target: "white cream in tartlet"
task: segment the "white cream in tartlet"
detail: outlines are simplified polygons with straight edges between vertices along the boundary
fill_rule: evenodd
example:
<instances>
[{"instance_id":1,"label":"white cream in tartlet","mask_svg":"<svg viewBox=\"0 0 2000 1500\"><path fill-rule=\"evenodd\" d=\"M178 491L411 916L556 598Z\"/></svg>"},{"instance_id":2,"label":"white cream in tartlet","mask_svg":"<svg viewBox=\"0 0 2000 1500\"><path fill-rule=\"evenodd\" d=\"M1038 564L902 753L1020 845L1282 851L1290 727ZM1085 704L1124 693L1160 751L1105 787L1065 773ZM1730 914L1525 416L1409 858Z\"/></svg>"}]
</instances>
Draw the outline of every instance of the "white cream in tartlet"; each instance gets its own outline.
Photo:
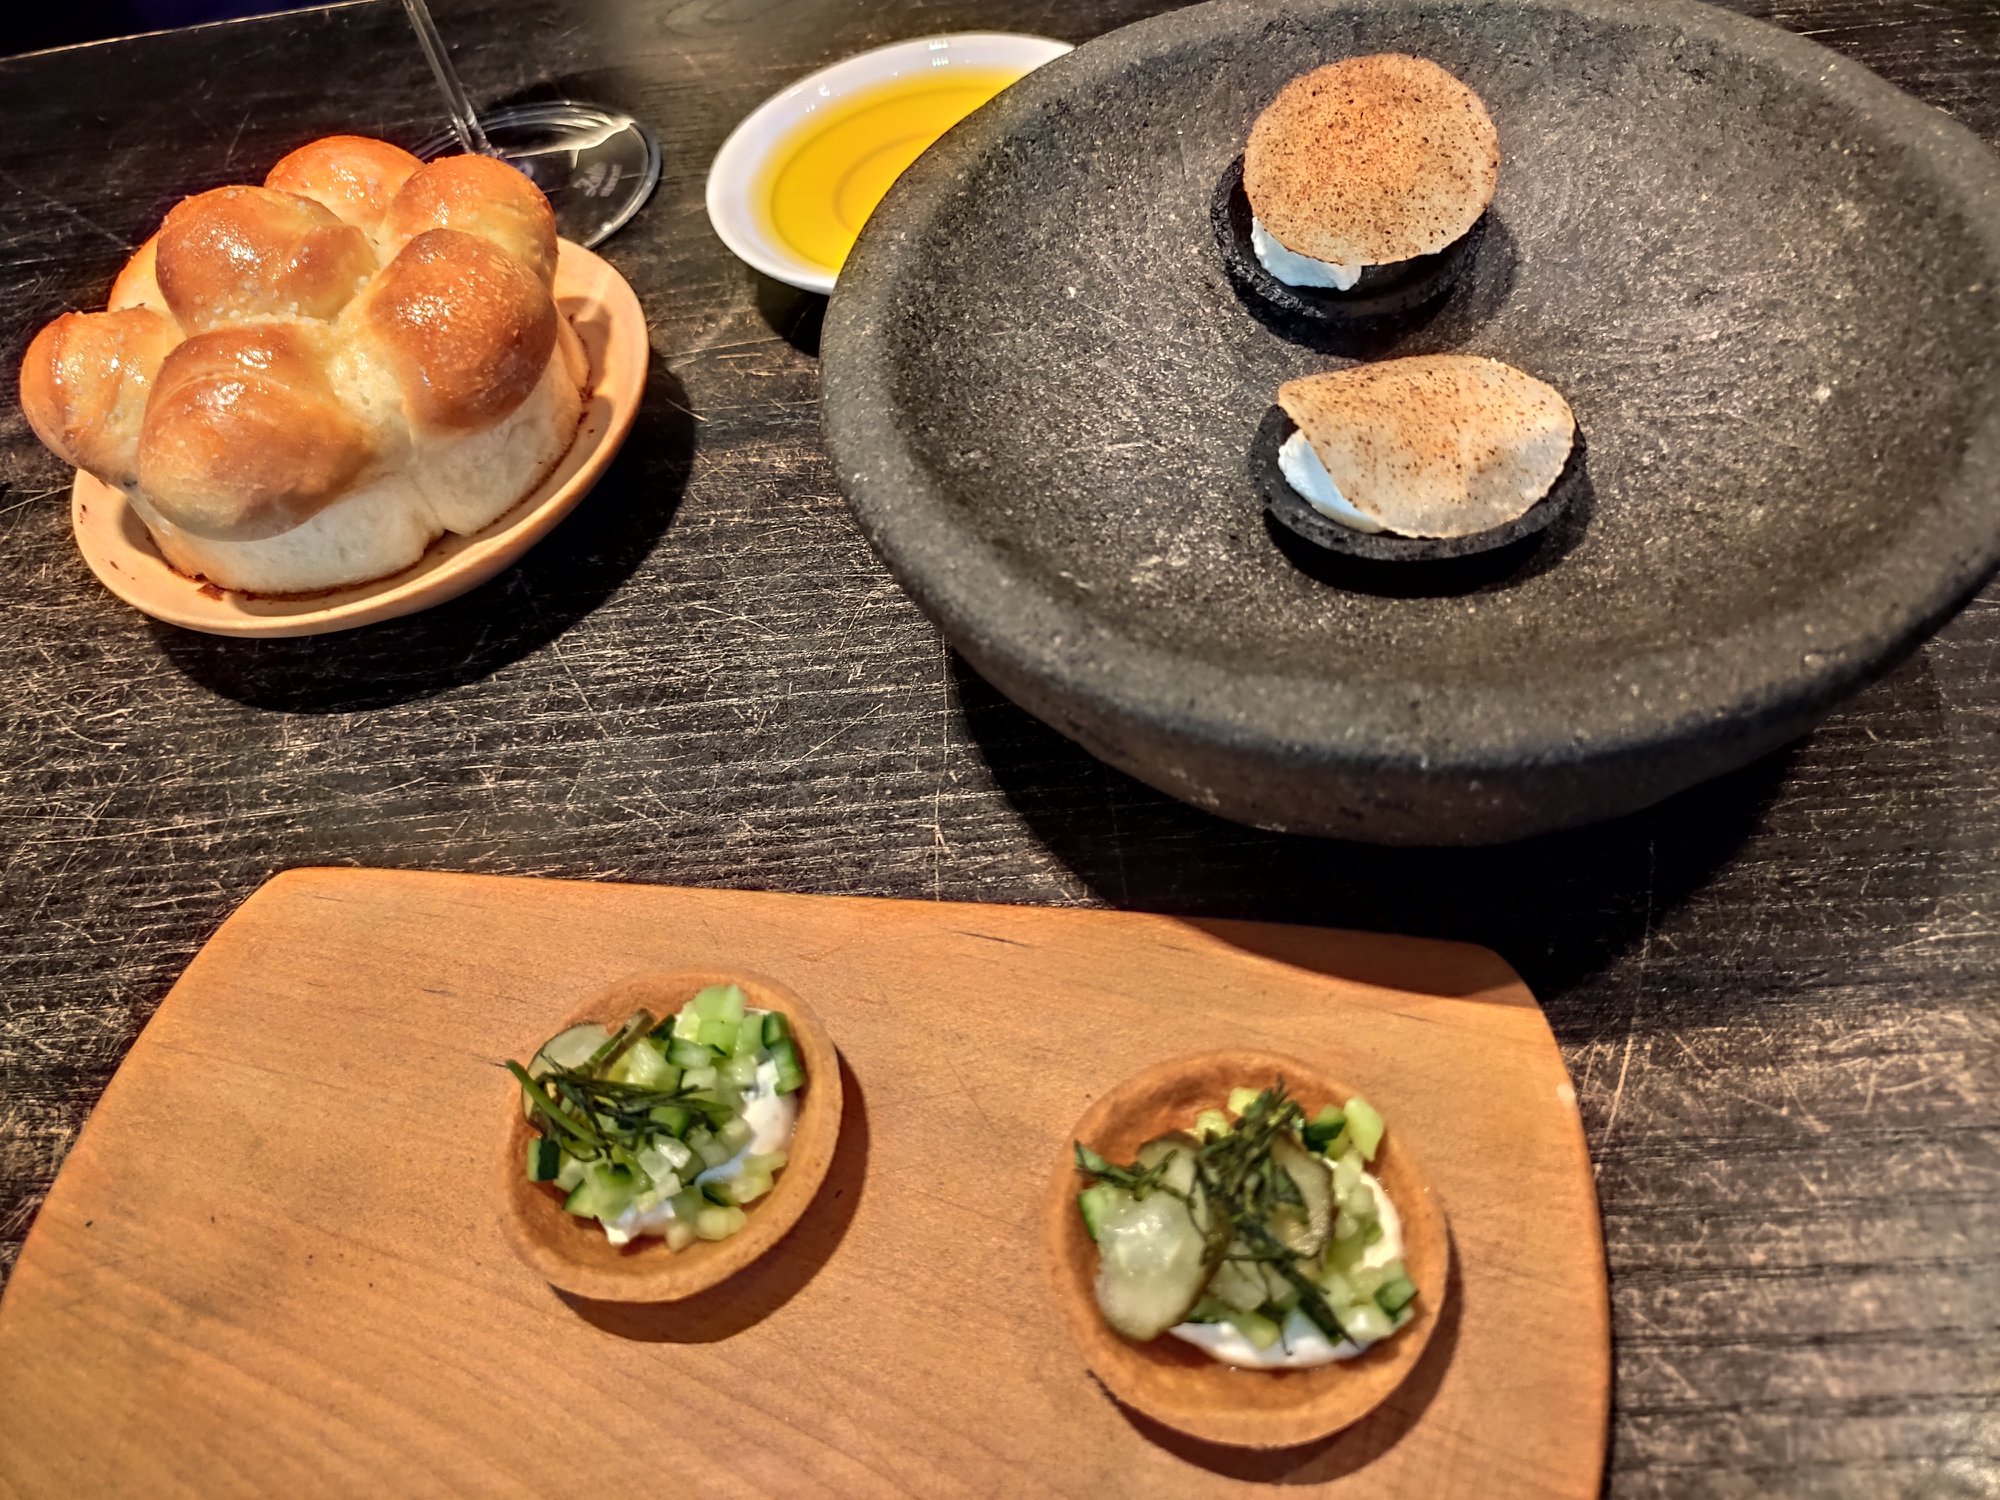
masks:
<instances>
[{"instance_id":1,"label":"white cream in tartlet","mask_svg":"<svg viewBox=\"0 0 2000 1500\"><path fill-rule=\"evenodd\" d=\"M1369 1346L1347 1338L1333 1342L1297 1308L1282 1323L1280 1338L1268 1348L1260 1350L1230 1323L1180 1323L1167 1332L1201 1348L1219 1362L1246 1368L1305 1368L1356 1357ZM1359 1265L1376 1271L1401 1258L1404 1249L1399 1214L1389 1196L1372 1174L1364 1172L1359 1179L1373 1193L1382 1235L1362 1253Z\"/></svg>"},{"instance_id":2,"label":"white cream in tartlet","mask_svg":"<svg viewBox=\"0 0 2000 1500\"><path fill-rule=\"evenodd\" d=\"M1359 510L1347 500L1302 431L1295 431L1281 446L1278 457L1280 469L1288 483L1319 513L1355 531L1378 534L1386 529L1381 522Z\"/></svg>"},{"instance_id":3,"label":"white cream in tartlet","mask_svg":"<svg viewBox=\"0 0 2000 1500\"><path fill-rule=\"evenodd\" d=\"M1365 267L1324 261L1290 251L1253 215L1251 225L1252 248L1259 262L1275 277L1288 285L1345 291L1355 287Z\"/></svg>"}]
</instances>

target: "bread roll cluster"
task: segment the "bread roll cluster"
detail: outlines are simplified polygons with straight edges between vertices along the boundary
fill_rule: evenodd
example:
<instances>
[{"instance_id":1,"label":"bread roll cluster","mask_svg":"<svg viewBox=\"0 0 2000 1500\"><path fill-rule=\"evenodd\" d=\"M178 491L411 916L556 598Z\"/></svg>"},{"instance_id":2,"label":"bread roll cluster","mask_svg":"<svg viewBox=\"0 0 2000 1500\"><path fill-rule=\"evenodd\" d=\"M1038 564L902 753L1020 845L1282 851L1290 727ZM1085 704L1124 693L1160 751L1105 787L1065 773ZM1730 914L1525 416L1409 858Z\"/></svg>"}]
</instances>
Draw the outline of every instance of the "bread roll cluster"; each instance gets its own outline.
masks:
<instances>
[{"instance_id":1,"label":"bread roll cluster","mask_svg":"<svg viewBox=\"0 0 2000 1500\"><path fill-rule=\"evenodd\" d=\"M583 350L551 295L557 248L552 212L540 191L513 167L478 155L424 162L384 141L335 135L287 155L259 186L226 186L181 201L117 277L106 311L63 314L32 341L20 372L23 409L40 439L66 461L123 490L173 568L227 588L259 594L313 593L388 576L412 565L441 534L479 531L532 491L574 442L589 373Z\"/></svg>"}]
</instances>

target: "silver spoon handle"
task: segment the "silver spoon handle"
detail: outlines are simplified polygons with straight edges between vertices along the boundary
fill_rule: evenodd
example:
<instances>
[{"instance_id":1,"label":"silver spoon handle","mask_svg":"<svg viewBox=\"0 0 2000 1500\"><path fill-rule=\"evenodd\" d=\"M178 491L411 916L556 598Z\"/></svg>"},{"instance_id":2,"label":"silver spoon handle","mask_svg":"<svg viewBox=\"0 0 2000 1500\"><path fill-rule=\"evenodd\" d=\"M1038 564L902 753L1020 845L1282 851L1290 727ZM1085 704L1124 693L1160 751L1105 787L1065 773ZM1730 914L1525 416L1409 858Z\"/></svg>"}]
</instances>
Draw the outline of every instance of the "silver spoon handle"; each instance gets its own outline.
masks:
<instances>
[{"instance_id":1,"label":"silver spoon handle","mask_svg":"<svg viewBox=\"0 0 2000 1500\"><path fill-rule=\"evenodd\" d=\"M453 66L425 0L403 0L403 5L446 100L454 131L466 152L484 155L494 154Z\"/></svg>"}]
</instances>

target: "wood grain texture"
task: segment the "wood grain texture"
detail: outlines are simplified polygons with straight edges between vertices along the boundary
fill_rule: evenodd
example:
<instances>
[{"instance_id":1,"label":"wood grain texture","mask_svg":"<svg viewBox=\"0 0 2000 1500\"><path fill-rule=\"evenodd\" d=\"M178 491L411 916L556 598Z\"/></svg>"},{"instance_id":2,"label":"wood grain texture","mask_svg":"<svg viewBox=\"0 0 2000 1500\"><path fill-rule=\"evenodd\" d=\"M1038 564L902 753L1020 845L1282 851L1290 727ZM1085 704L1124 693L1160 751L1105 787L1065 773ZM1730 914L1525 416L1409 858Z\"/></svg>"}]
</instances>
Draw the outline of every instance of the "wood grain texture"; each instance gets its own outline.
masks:
<instances>
[{"instance_id":1,"label":"wood grain texture","mask_svg":"<svg viewBox=\"0 0 2000 1500\"><path fill-rule=\"evenodd\" d=\"M1595 1493L1605 1445L1610 1351L1601 1248L1581 1125L1557 1046L1532 996L1493 954L1461 945L1139 915L322 869L282 875L252 898L195 959L114 1078L29 1237L0 1316L0 1494L489 1495L617 1492L630 1486L635 1452L670 1454L659 1482L672 1494L1244 1495L1275 1479L1330 1495L1549 1500ZM1422 1358L1380 1409L1336 1438L1270 1452L1211 1447L1128 1414L1093 1383L1052 1296L1039 1244L1043 1191L1090 1099L1180 1047L1304 1053L1380 1106L1451 1217L1455 1283ZM761 972L811 1000L843 1054L847 1103L833 1169L793 1234L710 1296L641 1309L561 1298L509 1252L489 1168L496 1140L519 1128L519 1092L499 1064L513 1039L546 1037L625 973L679 967ZM1418 1218L1411 1262L1435 1297L1447 1247Z\"/></svg>"},{"instance_id":2,"label":"wood grain texture","mask_svg":"<svg viewBox=\"0 0 2000 1500\"><path fill-rule=\"evenodd\" d=\"M436 125L428 76L388 2L0 63L0 553L10 566L0 719L0 1255L8 1257L116 1061L201 941L273 869L336 862L1253 916L1464 937L1498 948L1541 995L1575 1076L1596 1163L1611 1265L1618 1372L1608 1487L1615 1496L2000 1496L2000 594L1990 588L1938 637L1795 749L1647 815L1510 850L1397 854L1273 836L1211 821L1101 767L964 673L873 558L840 504L817 434L814 302L758 281L715 242L699 212L702 172L733 121L770 91L837 54L927 31L995 25L1077 40L1160 7L1143 0L674 0L612 7L583 0L437 0L476 98L570 91L637 110L660 130L667 160L659 196L605 251L639 291L653 323L653 385L631 441L595 495L519 568L430 617L319 642L219 643L148 625L94 585L67 535L67 471L33 442L13 402L12 364L43 319L92 301L175 196L261 169L301 139L347 127L413 140ZM1872 67L2000 144L2000 16L1986 0L1768 0L1750 8Z\"/></svg>"}]
</instances>

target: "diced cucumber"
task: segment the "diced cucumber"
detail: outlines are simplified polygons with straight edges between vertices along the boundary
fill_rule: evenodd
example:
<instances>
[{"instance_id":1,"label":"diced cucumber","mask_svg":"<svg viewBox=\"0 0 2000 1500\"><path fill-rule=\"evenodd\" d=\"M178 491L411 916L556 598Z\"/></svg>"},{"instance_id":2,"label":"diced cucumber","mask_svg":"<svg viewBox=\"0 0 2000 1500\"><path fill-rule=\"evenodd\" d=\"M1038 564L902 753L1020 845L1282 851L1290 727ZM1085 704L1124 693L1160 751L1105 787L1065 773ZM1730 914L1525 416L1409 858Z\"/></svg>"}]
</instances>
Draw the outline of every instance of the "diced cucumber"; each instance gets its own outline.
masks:
<instances>
[{"instance_id":1,"label":"diced cucumber","mask_svg":"<svg viewBox=\"0 0 2000 1500\"><path fill-rule=\"evenodd\" d=\"M697 1091L713 1089L719 1080L718 1071L712 1066L689 1067L682 1074L681 1084L682 1090Z\"/></svg>"},{"instance_id":2,"label":"diced cucumber","mask_svg":"<svg viewBox=\"0 0 2000 1500\"><path fill-rule=\"evenodd\" d=\"M1373 1162L1384 1133L1383 1117L1364 1099L1355 1097L1347 1100L1344 1109L1348 1131L1356 1148L1366 1161Z\"/></svg>"},{"instance_id":3,"label":"diced cucumber","mask_svg":"<svg viewBox=\"0 0 2000 1500\"><path fill-rule=\"evenodd\" d=\"M743 1019L747 1005L747 996L741 988L733 984L709 987L697 993L689 1005L700 1020L722 1020L734 1025Z\"/></svg>"},{"instance_id":4,"label":"diced cucumber","mask_svg":"<svg viewBox=\"0 0 2000 1500\"><path fill-rule=\"evenodd\" d=\"M699 1184L702 1193L707 1202L713 1205L727 1206L733 1201L728 1182L709 1182Z\"/></svg>"},{"instance_id":5,"label":"diced cucumber","mask_svg":"<svg viewBox=\"0 0 2000 1500\"><path fill-rule=\"evenodd\" d=\"M1241 1117L1260 1095L1262 1091L1258 1089L1245 1087L1232 1088L1228 1098L1228 1113Z\"/></svg>"},{"instance_id":6,"label":"diced cucumber","mask_svg":"<svg viewBox=\"0 0 2000 1500\"><path fill-rule=\"evenodd\" d=\"M666 1221L661 1230L670 1250L677 1251L685 1248L694 1241L695 1235L692 1225L677 1218Z\"/></svg>"},{"instance_id":7,"label":"diced cucumber","mask_svg":"<svg viewBox=\"0 0 2000 1500\"><path fill-rule=\"evenodd\" d=\"M764 1014L762 1018L762 1044L767 1047L791 1037L791 1029L786 1018L782 1013L771 1011Z\"/></svg>"},{"instance_id":8,"label":"diced cucumber","mask_svg":"<svg viewBox=\"0 0 2000 1500\"><path fill-rule=\"evenodd\" d=\"M748 1146L754 1138L755 1131L742 1116L732 1117L715 1131L715 1136L728 1150L731 1156Z\"/></svg>"},{"instance_id":9,"label":"diced cucumber","mask_svg":"<svg viewBox=\"0 0 2000 1500\"><path fill-rule=\"evenodd\" d=\"M1305 1145L1311 1150L1324 1152L1329 1144L1339 1135L1346 1119L1338 1108L1330 1105L1321 1109L1305 1126L1302 1133Z\"/></svg>"},{"instance_id":10,"label":"diced cucumber","mask_svg":"<svg viewBox=\"0 0 2000 1500\"><path fill-rule=\"evenodd\" d=\"M703 1018L695 1012L691 1005L678 1012L673 1019L671 1031L671 1035L674 1039L692 1042L695 1038Z\"/></svg>"},{"instance_id":11,"label":"diced cucumber","mask_svg":"<svg viewBox=\"0 0 2000 1500\"><path fill-rule=\"evenodd\" d=\"M1395 1330L1393 1320L1372 1299L1349 1306L1339 1306L1338 1312L1343 1328L1350 1338L1358 1344L1370 1343L1386 1337Z\"/></svg>"},{"instance_id":12,"label":"diced cucumber","mask_svg":"<svg viewBox=\"0 0 2000 1500\"><path fill-rule=\"evenodd\" d=\"M802 1086L805 1080L805 1074L794 1043L790 1038L783 1038L769 1045L770 1056L777 1069L775 1092L781 1095L794 1092Z\"/></svg>"},{"instance_id":13,"label":"diced cucumber","mask_svg":"<svg viewBox=\"0 0 2000 1500\"><path fill-rule=\"evenodd\" d=\"M1160 1180L1166 1191L1152 1191L1142 1198L1116 1188L1098 1223L1097 1243L1101 1259L1094 1291L1100 1310L1114 1330L1141 1342L1152 1339L1185 1317L1201 1296L1222 1252L1223 1237L1210 1222L1205 1196L1196 1177L1195 1160L1200 1145L1190 1136L1176 1135L1149 1142L1136 1155L1142 1170L1165 1163Z\"/></svg>"},{"instance_id":14,"label":"diced cucumber","mask_svg":"<svg viewBox=\"0 0 2000 1500\"><path fill-rule=\"evenodd\" d=\"M690 1185L684 1187L671 1201L672 1212L675 1218L691 1226L698 1214L710 1205L699 1187Z\"/></svg>"},{"instance_id":15,"label":"diced cucumber","mask_svg":"<svg viewBox=\"0 0 2000 1500\"><path fill-rule=\"evenodd\" d=\"M1353 1151L1346 1151L1333 1160L1333 1190L1336 1198L1343 1198L1359 1181L1365 1167L1358 1153Z\"/></svg>"},{"instance_id":16,"label":"diced cucumber","mask_svg":"<svg viewBox=\"0 0 2000 1500\"><path fill-rule=\"evenodd\" d=\"M1217 1323L1226 1321L1230 1310L1227 1306L1212 1296L1203 1296L1183 1321L1194 1323Z\"/></svg>"},{"instance_id":17,"label":"diced cucumber","mask_svg":"<svg viewBox=\"0 0 2000 1500\"><path fill-rule=\"evenodd\" d=\"M1384 1269L1360 1264L1345 1274L1358 1298L1371 1298L1391 1277ZM1397 1274L1400 1274L1400 1263L1391 1263L1397 1266Z\"/></svg>"},{"instance_id":18,"label":"diced cucumber","mask_svg":"<svg viewBox=\"0 0 2000 1500\"><path fill-rule=\"evenodd\" d=\"M649 1118L670 1136L679 1137L686 1132L693 1117L688 1107L676 1104L656 1106L649 1111Z\"/></svg>"},{"instance_id":19,"label":"diced cucumber","mask_svg":"<svg viewBox=\"0 0 2000 1500\"><path fill-rule=\"evenodd\" d=\"M1349 1275L1336 1271L1328 1270L1320 1274L1318 1282L1327 1301L1337 1307L1344 1307L1362 1300Z\"/></svg>"},{"instance_id":20,"label":"diced cucumber","mask_svg":"<svg viewBox=\"0 0 2000 1500\"><path fill-rule=\"evenodd\" d=\"M695 1158L695 1153L684 1143L678 1139L664 1137L656 1139L654 1147L666 1158L672 1171L680 1174Z\"/></svg>"},{"instance_id":21,"label":"diced cucumber","mask_svg":"<svg viewBox=\"0 0 2000 1500\"><path fill-rule=\"evenodd\" d=\"M1365 1180L1358 1180L1339 1196L1339 1207L1353 1215L1355 1219L1364 1223L1379 1216L1379 1206L1372 1186Z\"/></svg>"},{"instance_id":22,"label":"diced cucumber","mask_svg":"<svg viewBox=\"0 0 2000 1500\"><path fill-rule=\"evenodd\" d=\"M712 1067L714 1055L708 1048L691 1038L676 1038L669 1047L667 1059L673 1065L690 1071Z\"/></svg>"},{"instance_id":23,"label":"diced cucumber","mask_svg":"<svg viewBox=\"0 0 2000 1500\"><path fill-rule=\"evenodd\" d=\"M719 1018L702 1020L696 1034L696 1040L719 1056L727 1056L733 1051L740 1027L740 1019L733 1021Z\"/></svg>"},{"instance_id":24,"label":"diced cucumber","mask_svg":"<svg viewBox=\"0 0 2000 1500\"><path fill-rule=\"evenodd\" d=\"M725 1239L741 1230L747 1222L747 1217L740 1208L711 1205L703 1208L696 1216L693 1222L694 1235L699 1239L713 1241Z\"/></svg>"},{"instance_id":25,"label":"diced cucumber","mask_svg":"<svg viewBox=\"0 0 2000 1500\"><path fill-rule=\"evenodd\" d=\"M1261 1351L1268 1349L1278 1342L1281 1331L1281 1323L1256 1311L1231 1310L1226 1320L1255 1348Z\"/></svg>"},{"instance_id":26,"label":"diced cucumber","mask_svg":"<svg viewBox=\"0 0 2000 1500\"><path fill-rule=\"evenodd\" d=\"M737 1034L732 1049L732 1056L753 1058L763 1047L763 1018L759 1016L748 1016L738 1025Z\"/></svg>"},{"instance_id":27,"label":"diced cucumber","mask_svg":"<svg viewBox=\"0 0 2000 1500\"><path fill-rule=\"evenodd\" d=\"M1345 1236L1338 1233L1339 1223L1336 1219L1336 1235L1328 1246L1326 1262L1330 1269L1346 1272L1358 1264L1366 1248L1365 1240L1359 1232Z\"/></svg>"},{"instance_id":28,"label":"diced cucumber","mask_svg":"<svg viewBox=\"0 0 2000 1500\"><path fill-rule=\"evenodd\" d=\"M1109 1184L1100 1182L1081 1190L1077 1196L1078 1208L1090 1238L1094 1241L1098 1238L1100 1224L1106 1212L1113 1206L1119 1190Z\"/></svg>"},{"instance_id":29,"label":"diced cucumber","mask_svg":"<svg viewBox=\"0 0 2000 1500\"><path fill-rule=\"evenodd\" d=\"M679 1082L679 1070L670 1064L665 1051L647 1036L637 1040L619 1057L605 1075L612 1080L651 1089L672 1090Z\"/></svg>"},{"instance_id":30,"label":"diced cucumber","mask_svg":"<svg viewBox=\"0 0 2000 1500\"><path fill-rule=\"evenodd\" d=\"M782 1150L765 1153L753 1153L746 1157L744 1165L746 1171L760 1173L766 1175L773 1175L787 1165L788 1153Z\"/></svg>"},{"instance_id":31,"label":"diced cucumber","mask_svg":"<svg viewBox=\"0 0 2000 1500\"><path fill-rule=\"evenodd\" d=\"M561 1170L564 1155L558 1143L542 1136L529 1140L527 1147L527 1177L530 1182L547 1182L557 1180Z\"/></svg>"},{"instance_id":32,"label":"diced cucumber","mask_svg":"<svg viewBox=\"0 0 2000 1500\"><path fill-rule=\"evenodd\" d=\"M638 1189L637 1177L632 1169L622 1164L601 1160L589 1163L586 1169L586 1180L594 1184L598 1191L601 1213L605 1204L612 1204L611 1215L615 1216L635 1195Z\"/></svg>"},{"instance_id":33,"label":"diced cucumber","mask_svg":"<svg viewBox=\"0 0 2000 1500\"><path fill-rule=\"evenodd\" d=\"M1198 1139L1204 1142L1227 1134L1230 1128L1230 1123L1226 1114L1222 1111L1214 1109L1205 1109L1198 1114L1194 1123L1193 1132Z\"/></svg>"},{"instance_id":34,"label":"diced cucumber","mask_svg":"<svg viewBox=\"0 0 2000 1500\"><path fill-rule=\"evenodd\" d=\"M755 1085L757 1074L757 1059L754 1053L748 1054L739 1053L721 1064L717 1069L719 1082L740 1090L746 1090Z\"/></svg>"},{"instance_id":35,"label":"diced cucumber","mask_svg":"<svg viewBox=\"0 0 2000 1500\"><path fill-rule=\"evenodd\" d=\"M1417 1289L1414 1283L1398 1269L1398 1274L1384 1281L1374 1292L1374 1300L1384 1313L1394 1319L1416 1298Z\"/></svg>"},{"instance_id":36,"label":"diced cucumber","mask_svg":"<svg viewBox=\"0 0 2000 1500\"><path fill-rule=\"evenodd\" d=\"M704 1131L700 1140L695 1140L695 1132L690 1132L688 1144L692 1146L700 1160L704 1169L718 1167L728 1162L735 1153L735 1149L725 1144L713 1134Z\"/></svg>"},{"instance_id":37,"label":"diced cucumber","mask_svg":"<svg viewBox=\"0 0 2000 1500\"><path fill-rule=\"evenodd\" d=\"M557 1176L554 1180L557 1187L566 1193L574 1190L577 1185L583 1181L587 1164L580 1159L565 1155Z\"/></svg>"},{"instance_id":38,"label":"diced cucumber","mask_svg":"<svg viewBox=\"0 0 2000 1500\"><path fill-rule=\"evenodd\" d=\"M654 1183L654 1191L659 1192L664 1196L670 1196L680 1189L677 1179L670 1188L663 1185L675 1177L676 1167L673 1161L658 1144L650 1144L637 1152L637 1159L640 1170Z\"/></svg>"},{"instance_id":39,"label":"diced cucumber","mask_svg":"<svg viewBox=\"0 0 2000 1500\"><path fill-rule=\"evenodd\" d=\"M634 1175L624 1166L603 1161L587 1163L582 1180L571 1192L564 1206L572 1214L608 1221L617 1217L633 1200L636 1185Z\"/></svg>"},{"instance_id":40,"label":"diced cucumber","mask_svg":"<svg viewBox=\"0 0 2000 1500\"><path fill-rule=\"evenodd\" d=\"M1253 1311L1267 1300L1268 1288L1255 1262L1239 1257L1247 1255L1247 1248L1238 1240L1232 1244L1227 1255L1218 1266L1208 1287L1208 1294L1234 1311Z\"/></svg>"},{"instance_id":41,"label":"diced cucumber","mask_svg":"<svg viewBox=\"0 0 2000 1500\"><path fill-rule=\"evenodd\" d=\"M769 1175L751 1173L746 1171L728 1183L728 1196L731 1202L737 1205L747 1204L769 1192L774 1184Z\"/></svg>"}]
</instances>

